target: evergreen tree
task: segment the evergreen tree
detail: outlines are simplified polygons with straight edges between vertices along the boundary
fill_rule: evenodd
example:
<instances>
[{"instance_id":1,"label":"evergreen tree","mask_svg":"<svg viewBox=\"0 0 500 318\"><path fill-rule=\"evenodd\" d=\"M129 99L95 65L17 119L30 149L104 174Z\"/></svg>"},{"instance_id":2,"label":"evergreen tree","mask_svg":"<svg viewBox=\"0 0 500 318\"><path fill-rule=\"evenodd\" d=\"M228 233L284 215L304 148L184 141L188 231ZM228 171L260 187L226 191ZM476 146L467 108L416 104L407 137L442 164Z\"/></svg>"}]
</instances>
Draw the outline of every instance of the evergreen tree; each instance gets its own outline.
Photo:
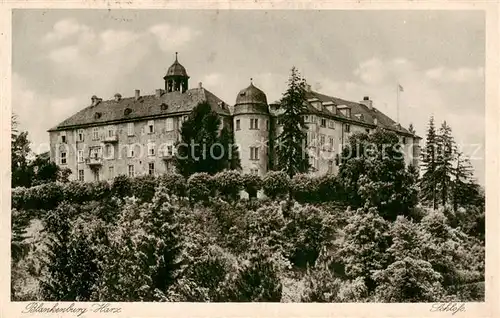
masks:
<instances>
[{"instance_id":1,"label":"evergreen tree","mask_svg":"<svg viewBox=\"0 0 500 318\"><path fill-rule=\"evenodd\" d=\"M437 196L436 175L435 176L437 161L437 156L436 152L437 148L437 138L434 123L434 119L431 115L429 121L426 139L426 144L423 152L422 153L421 168L422 166L423 173L420 184L421 194L422 201L431 205L435 210L437 207L438 200Z\"/></svg>"},{"instance_id":2,"label":"evergreen tree","mask_svg":"<svg viewBox=\"0 0 500 318\"><path fill-rule=\"evenodd\" d=\"M232 166L238 166L238 156L234 156L235 149L227 149L232 141L231 133L224 128L219 132L221 120L217 113L212 110L209 102L200 102L193 110L189 116L188 120L183 123L181 130L181 140L177 145L177 153L175 159L175 164L180 174L187 177L194 173L201 172L205 172L211 174L221 171ZM237 157L230 160L229 157Z\"/></svg>"},{"instance_id":3,"label":"evergreen tree","mask_svg":"<svg viewBox=\"0 0 500 318\"><path fill-rule=\"evenodd\" d=\"M31 182L33 174L29 164L29 156L31 152L30 145L27 132L19 132L17 129L18 124L16 115L12 115L11 119L12 123L11 134L11 166L12 176L11 183L12 187L22 186L27 187L31 186Z\"/></svg>"},{"instance_id":4,"label":"evergreen tree","mask_svg":"<svg viewBox=\"0 0 500 318\"><path fill-rule=\"evenodd\" d=\"M464 206L472 203L477 196L474 190L474 183L472 179L473 175L473 169L469 159L461 152L457 150L454 161L454 167L452 173L453 177L452 186L452 203L453 209L456 213L459 205Z\"/></svg>"},{"instance_id":5,"label":"evergreen tree","mask_svg":"<svg viewBox=\"0 0 500 318\"><path fill-rule=\"evenodd\" d=\"M445 120L440 127L437 142L437 151L435 176L438 196L440 201L443 206L447 204L451 191L451 182L453 170L452 162L455 152L455 144L452 136L451 127L447 125Z\"/></svg>"},{"instance_id":6,"label":"evergreen tree","mask_svg":"<svg viewBox=\"0 0 500 318\"><path fill-rule=\"evenodd\" d=\"M306 82L300 75L297 69L293 66L288 82L288 87L279 103L279 107L283 109L283 113L279 115L278 119L282 125L283 129L277 138L276 150L277 160L277 169L285 172L291 177L297 173L306 172L310 169L309 160L306 150L306 141L307 141L305 129L307 128L304 121L303 114L305 112L306 92Z\"/></svg>"}]
</instances>

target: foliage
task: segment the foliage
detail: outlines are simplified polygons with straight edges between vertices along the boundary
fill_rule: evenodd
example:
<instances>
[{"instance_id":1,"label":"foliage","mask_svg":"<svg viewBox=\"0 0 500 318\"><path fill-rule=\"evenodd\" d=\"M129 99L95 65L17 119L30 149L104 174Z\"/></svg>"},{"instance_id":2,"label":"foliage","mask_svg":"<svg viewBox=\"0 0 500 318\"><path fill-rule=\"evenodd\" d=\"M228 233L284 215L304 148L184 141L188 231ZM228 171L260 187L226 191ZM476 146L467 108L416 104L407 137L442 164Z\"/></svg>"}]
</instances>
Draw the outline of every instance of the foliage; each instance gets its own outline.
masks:
<instances>
[{"instance_id":1,"label":"foliage","mask_svg":"<svg viewBox=\"0 0 500 318\"><path fill-rule=\"evenodd\" d=\"M305 113L307 100L306 95L306 83L299 73L297 69L293 66L288 82L288 87L279 103L279 108L284 111L278 116L278 120L282 125L282 130L277 139L276 146L277 168L285 172L290 178L297 173L306 173L310 168L308 155L306 151L306 135L305 130L307 127L304 121L303 114Z\"/></svg>"},{"instance_id":2,"label":"foliage","mask_svg":"<svg viewBox=\"0 0 500 318\"><path fill-rule=\"evenodd\" d=\"M258 191L261 189L262 185L262 179L259 175L247 173L242 175L242 182L244 190L248 193L250 199L251 198L256 198L257 196Z\"/></svg>"},{"instance_id":3,"label":"foliage","mask_svg":"<svg viewBox=\"0 0 500 318\"><path fill-rule=\"evenodd\" d=\"M166 191L169 195L175 195L179 197L185 196L186 188L186 179L180 174L171 172L163 175L159 177L159 183L165 187Z\"/></svg>"},{"instance_id":4,"label":"foliage","mask_svg":"<svg viewBox=\"0 0 500 318\"><path fill-rule=\"evenodd\" d=\"M188 195L191 200L198 201L208 201L209 197L212 192L212 177L208 174L203 172L201 173L196 173L190 176L187 181L187 189Z\"/></svg>"},{"instance_id":5,"label":"foliage","mask_svg":"<svg viewBox=\"0 0 500 318\"><path fill-rule=\"evenodd\" d=\"M140 176L132 179L132 183L131 186L133 195L141 201L144 202L151 201L155 193L155 188L157 184L157 181L154 176L146 175L144 176Z\"/></svg>"},{"instance_id":6,"label":"foliage","mask_svg":"<svg viewBox=\"0 0 500 318\"><path fill-rule=\"evenodd\" d=\"M212 174L219 172L228 167L237 168L239 160L237 156L234 156L236 150L232 146L231 149L226 149L234 144L232 141L232 133L223 128L220 133L221 120L218 114L213 110L208 102L200 102L193 110L190 114L188 120L183 123L181 129L181 140L177 146L178 152L175 157L175 164L178 171L186 178L193 174L202 172Z\"/></svg>"},{"instance_id":7,"label":"foliage","mask_svg":"<svg viewBox=\"0 0 500 318\"><path fill-rule=\"evenodd\" d=\"M291 181L290 187L293 198L299 202L306 203L310 203L318 201L319 183L319 178L312 175L299 173L299 174L294 175Z\"/></svg>"},{"instance_id":8,"label":"foliage","mask_svg":"<svg viewBox=\"0 0 500 318\"><path fill-rule=\"evenodd\" d=\"M422 152L421 166L423 173L420 183L422 201L425 203L430 203L433 208L437 208L438 201L437 188L437 180L435 174L437 166L437 135L434 124L434 119L431 115L429 122L427 131L425 148Z\"/></svg>"},{"instance_id":9,"label":"foliage","mask_svg":"<svg viewBox=\"0 0 500 318\"><path fill-rule=\"evenodd\" d=\"M294 206L291 210L287 217L287 223L283 233L291 249L287 253L292 263L299 268L304 268L314 265L323 247L334 238L335 230L333 224L333 219L322 210L311 206Z\"/></svg>"},{"instance_id":10,"label":"foliage","mask_svg":"<svg viewBox=\"0 0 500 318\"><path fill-rule=\"evenodd\" d=\"M263 181L263 185L264 193L271 198L275 198L282 197L288 193L290 185L290 180L288 176L285 172L281 171L270 171L264 176Z\"/></svg>"},{"instance_id":11,"label":"foliage","mask_svg":"<svg viewBox=\"0 0 500 318\"><path fill-rule=\"evenodd\" d=\"M237 171L233 170L225 170L218 173L213 176L214 185L218 190L222 196L229 200L234 201L238 200L239 192L242 188L243 182L241 174Z\"/></svg>"},{"instance_id":12,"label":"foliage","mask_svg":"<svg viewBox=\"0 0 500 318\"><path fill-rule=\"evenodd\" d=\"M400 214L407 215L416 204L418 191L417 182L414 174L405 167L404 158L397 135L392 132L378 130L371 134L359 133L350 137L348 145L343 149L342 158L346 160L342 165L339 172L339 177L344 189L346 199L352 207L376 207L379 213L386 219L393 220Z\"/></svg>"},{"instance_id":13,"label":"foliage","mask_svg":"<svg viewBox=\"0 0 500 318\"><path fill-rule=\"evenodd\" d=\"M376 271L373 276L378 285L375 292L377 299L382 302L433 302L442 300L443 291L440 283L441 275L433 269L430 263L423 260L416 260L410 257L405 257L404 259L396 261L383 270Z\"/></svg>"}]
</instances>

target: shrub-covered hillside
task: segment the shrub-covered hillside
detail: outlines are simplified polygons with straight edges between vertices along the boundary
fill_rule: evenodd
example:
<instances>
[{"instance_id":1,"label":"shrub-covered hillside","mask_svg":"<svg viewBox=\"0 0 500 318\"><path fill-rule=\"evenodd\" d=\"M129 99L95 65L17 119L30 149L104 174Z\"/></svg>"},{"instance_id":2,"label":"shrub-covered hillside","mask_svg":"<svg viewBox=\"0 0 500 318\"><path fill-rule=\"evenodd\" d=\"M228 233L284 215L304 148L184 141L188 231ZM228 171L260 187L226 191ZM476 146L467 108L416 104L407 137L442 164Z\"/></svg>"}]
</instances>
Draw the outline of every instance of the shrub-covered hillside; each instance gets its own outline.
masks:
<instances>
[{"instance_id":1,"label":"shrub-covered hillside","mask_svg":"<svg viewBox=\"0 0 500 318\"><path fill-rule=\"evenodd\" d=\"M404 213L388 214L385 201L366 204L362 191L360 197L351 198L342 177L314 177L299 174L291 179L283 173L273 172L261 178L232 171L225 171L214 175L194 174L187 180L175 173L157 178L141 177L133 179L121 176L111 182L79 183L49 183L29 188L14 188L12 194L12 299L17 300L104 301L191 301L350 302L356 301L405 302L422 302L452 300L470 301L484 299L484 212L468 207L460 207L455 211L447 206L432 210L413 203L400 207ZM251 199L239 199L238 192L245 188ZM267 194L267 199L254 198L260 188Z\"/></svg>"}]
</instances>

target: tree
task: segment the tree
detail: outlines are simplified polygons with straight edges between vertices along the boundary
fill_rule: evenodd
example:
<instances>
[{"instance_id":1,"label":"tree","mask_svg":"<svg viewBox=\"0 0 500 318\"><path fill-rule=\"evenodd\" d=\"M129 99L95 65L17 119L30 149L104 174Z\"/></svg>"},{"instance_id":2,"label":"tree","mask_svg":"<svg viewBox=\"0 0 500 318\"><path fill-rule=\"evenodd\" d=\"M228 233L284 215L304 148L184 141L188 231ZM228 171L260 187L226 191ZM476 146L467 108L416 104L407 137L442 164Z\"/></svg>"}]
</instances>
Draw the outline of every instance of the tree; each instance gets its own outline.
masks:
<instances>
[{"instance_id":1,"label":"tree","mask_svg":"<svg viewBox=\"0 0 500 318\"><path fill-rule=\"evenodd\" d=\"M221 143L224 147L224 151L225 149L223 160L221 161L222 169L237 170L241 170L241 161L239 155L238 149L235 144L234 137L234 133L227 127L223 127L220 134L220 139Z\"/></svg>"},{"instance_id":2,"label":"tree","mask_svg":"<svg viewBox=\"0 0 500 318\"><path fill-rule=\"evenodd\" d=\"M435 175L437 164L437 157L436 153L437 147L437 138L434 123L434 119L431 115L429 121L426 138L426 144L423 152L422 153L422 161L421 165L423 173L420 183L421 196L423 203L428 203L435 209L437 208L438 200L437 194L436 175Z\"/></svg>"},{"instance_id":3,"label":"tree","mask_svg":"<svg viewBox=\"0 0 500 318\"><path fill-rule=\"evenodd\" d=\"M451 190L451 182L453 170L452 164L455 151L455 144L451 132L451 127L444 121L440 127L437 142L437 148L438 150L436 160L435 178L436 182L438 196L442 205L445 206L449 199Z\"/></svg>"},{"instance_id":4,"label":"tree","mask_svg":"<svg viewBox=\"0 0 500 318\"><path fill-rule=\"evenodd\" d=\"M291 177L297 173L303 173L308 171L310 166L308 156L306 152L306 127L303 116L305 111L306 95L306 83L294 66L288 81L288 88L279 103L279 107L285 111L277 117L282 125L283 129L277 138L276 150L277 160L277 168L285 172Z\"/></svg>"},{"instance_id":5,"label":"tree","mask_svg":"<svg viewBox=\"0 0 500 318\"><path fill-rule=\"evenodd\" d=\"M193 110L189 116L188 120L182 124L181 133L181 140L177 145L178 150L175 159L175 164L180 174L187 178L192 174L198 172L205 172L211 174L221 171L232 166L238 166L238 159L234 158L230 159L230 154L234 153L235 149L227 149L232 140L231 133L224 128L219 132L221 120L217 113L212 110L209 102L200 102Z\"/></svg>"},{"instance_id":6,"label":"tree","mask_svg":"<svg viewBox=\"0 0 500 318\"><path fill-rule=\"evenodd\" d=\"M12 187L16 187L20 186L29 187L33 176L29 164L29 156L31 152L30 145L27 132L19 132L17 129L18 123L16 115L12 115L11 118L11 164L12 178L11 183Z\"/></svg>"},{"instance_id":7,"label":"tree","mask_svg":"<svg viewBox=\"0 0 500 318\"><path fill-rule=\"evenodd\" d=\"M452 184L452 204L454 212L457 212L458 206L464 206L475 203L476 199L480 196L476 186L472 179L473 173L473 169L469 159L461 152L457 150L456 154L454 166L452 173L453 177Z\"/></svg>"},{"instance_id":8,"label":"tree","mask_svg":"<svg viewBox=\"0 0 500 318\"><path fill-rule=\"evenodd\" d=\"M414 173L406 168L402 151L398 137L395 133L381 130L376 130L373 134L360 133L352 135L342 152L343 163L340 168L339 174L340 182L343 186L347 201L351 206L356 208L365 206L370 207L376 207L381 216L387 219L394 220L397 215L408 215L417 202L418 188Z\"/></svg>"}]
</instances>

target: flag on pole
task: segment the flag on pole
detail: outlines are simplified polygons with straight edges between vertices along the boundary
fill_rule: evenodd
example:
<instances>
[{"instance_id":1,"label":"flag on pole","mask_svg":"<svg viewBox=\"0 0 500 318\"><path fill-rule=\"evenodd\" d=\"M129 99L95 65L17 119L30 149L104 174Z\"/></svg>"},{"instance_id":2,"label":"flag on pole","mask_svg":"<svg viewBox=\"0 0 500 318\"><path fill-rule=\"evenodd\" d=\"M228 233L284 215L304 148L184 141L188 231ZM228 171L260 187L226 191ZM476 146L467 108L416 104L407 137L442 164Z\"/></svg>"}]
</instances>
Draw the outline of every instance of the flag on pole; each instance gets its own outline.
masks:
<instances>
[{"instance_id":1,"label":"flag on pole","mask_svg":"<svg viewBox=\"0 0 500 318\"><path fill-rule=\"evenodd\" d=\"M404 92L404 91L403 87L399 84L398 83L398 88L400 92Z\"/></svg>"}]
</instances>

